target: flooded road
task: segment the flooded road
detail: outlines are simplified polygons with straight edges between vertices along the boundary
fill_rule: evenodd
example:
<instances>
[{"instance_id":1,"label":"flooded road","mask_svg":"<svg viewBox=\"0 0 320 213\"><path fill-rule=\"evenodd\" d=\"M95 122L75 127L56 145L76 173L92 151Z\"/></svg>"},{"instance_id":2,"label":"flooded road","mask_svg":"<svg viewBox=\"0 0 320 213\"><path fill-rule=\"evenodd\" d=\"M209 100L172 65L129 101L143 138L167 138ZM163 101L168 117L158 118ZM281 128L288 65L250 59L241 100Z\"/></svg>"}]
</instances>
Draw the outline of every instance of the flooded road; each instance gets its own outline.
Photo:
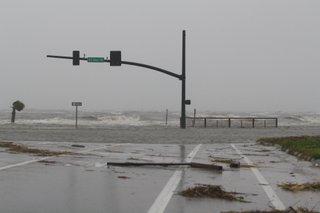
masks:
<instances>
[{"instance_id":1,"label":"flooded road","mask_svg":"<svg viewBox=\"0 0 320 213\"><path fill-rule=\"evenodd\" d=\"M286 182L305 182L318 181L320 176L320 169L305 161L300 161L274 147L261 146L253 141L249 141L245 143L193 144L136 144L124 143L120 144L80 143L84 147L73 147L74 143L60 142L19 142L27 146L56 151L67 151L72 153L59 156L39 157L23 153L10 153L4 148L0 148L0 212L9 212L22 213L26 212L39 213L68 212L72 213L103 212L120 213L163 212L167 213L176 212L190 213L199 212L207 213L235 210L266 210L274 208L284 208L301 206L320 211L320 201L319 194L312 192L302 192L294 193L284 191L277 185ZM208 198L190 198L182 196L178 193L197 184L221 185L226 191L242 193L243 199L247 202L231 201ZM181 166L164 167L156 166L124 167L108 166L106 162L159 162L174 163L191 162L206 163L214 163L223 166L224 170L219 171ZM248 165L248 161L253 167L230 168L229 163L225 163L220 159L239 161L241 165Z\"/></svg>"}]
</instances>

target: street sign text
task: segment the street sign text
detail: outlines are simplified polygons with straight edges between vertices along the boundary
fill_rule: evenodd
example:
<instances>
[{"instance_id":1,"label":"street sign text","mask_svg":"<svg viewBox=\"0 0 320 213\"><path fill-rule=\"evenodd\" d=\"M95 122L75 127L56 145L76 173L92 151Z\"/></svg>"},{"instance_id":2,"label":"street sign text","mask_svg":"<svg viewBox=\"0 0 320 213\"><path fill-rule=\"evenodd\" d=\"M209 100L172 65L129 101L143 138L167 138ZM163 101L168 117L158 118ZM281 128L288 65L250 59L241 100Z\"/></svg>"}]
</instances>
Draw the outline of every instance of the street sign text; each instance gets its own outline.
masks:
<instances>
[{"instance_id":1,"label":"street sign text","mask_svg":"<svg viewBox=\"0 0 320 213\"><path fill-rule=\"evenodd\" d=\"M72 102L72 106L82 106L82 102Z\"/></svg>"},{"instance_id":2,"label":"street sign text","mask_svg":"<svg viewBox=\"0 0 320 213\"><path fill-rule=\"evenodd\" d=\"M94 63L101 63L105 62L105 59L102 57L88 57L87 60L87 62Z\"/></svg>"}]
</instances>

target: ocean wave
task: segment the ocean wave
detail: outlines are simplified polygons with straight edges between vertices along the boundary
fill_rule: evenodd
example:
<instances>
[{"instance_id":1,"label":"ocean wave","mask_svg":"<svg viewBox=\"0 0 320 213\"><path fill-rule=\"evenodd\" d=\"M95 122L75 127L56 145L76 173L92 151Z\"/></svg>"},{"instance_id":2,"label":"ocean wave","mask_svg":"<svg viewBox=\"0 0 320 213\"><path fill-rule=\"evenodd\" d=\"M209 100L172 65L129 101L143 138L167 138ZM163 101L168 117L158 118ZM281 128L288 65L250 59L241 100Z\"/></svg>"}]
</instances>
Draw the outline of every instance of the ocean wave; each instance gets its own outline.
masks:
<instances>
[{"instance_id":1,"label":"ocean wave","mask_svg":"<svg viewBox=\"0 0 320 213\"><path fill-rule=\"evenodd\" d=\"M127 112L81 112L78 116L78 124L84 126L100 127L107 126L140 126L165 125L166 113L164 112L152 112L131 111ZM320 113L292 113L278 112L268 113L269 112L248 113L212 112L204 111L206 112L197 112L197 116L202 117L255 117L253 116L262 117L278 117L279 126L295 126L299 125L306 126L320 126ZM75 116L74 112L46 112L40 111L39 113L26 111L18 114L20 115L16 119L16 124L46 126L71 126L75 125ZM169 112L167 125L172 126L179 126L180 112ZM5 125L10 124L10 117L8 112L0 112L0 125ZM193 113L189 111L188 116L193 117Z\"/></svg>"},{"instance_id":2,"label":"ocean wave","mask_svg":"<svg viewBox=\"0 0 320 213\"><path fill-rule=\"evenodd\" d=\"M124 125L129 126L138 126L159 125L161 122L163 125L163 121L151 120L140 120L140 116L134 115L125 115L121 114L117 115L113 114L114 115L110 115L90 116L78 116L78 124L86 126L120 126ZM26 119L16 119L16 124L27 125L64 125L68 126L75 125L76 120L75 117L55 117L51 118L35 119L30 118ZM9 124L11 120L5 119L0 120L0 125Z\"/></svg>"}]
</instances>

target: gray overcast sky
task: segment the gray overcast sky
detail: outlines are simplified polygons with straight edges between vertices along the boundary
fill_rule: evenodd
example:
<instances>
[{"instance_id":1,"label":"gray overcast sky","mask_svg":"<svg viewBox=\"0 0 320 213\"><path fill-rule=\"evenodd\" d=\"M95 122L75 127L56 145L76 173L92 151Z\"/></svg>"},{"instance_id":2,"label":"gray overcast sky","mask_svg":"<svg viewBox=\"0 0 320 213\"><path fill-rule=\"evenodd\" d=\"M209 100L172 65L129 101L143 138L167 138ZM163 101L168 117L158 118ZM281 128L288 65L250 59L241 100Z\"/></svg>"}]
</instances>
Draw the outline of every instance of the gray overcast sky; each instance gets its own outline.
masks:
<instances>
[{"instance_id":1,"label":"gray overcast sky","mask_svg":"<svg viewBox=\"0 0 320 213\"><path fill-rule=\"evenodd\" d=\"M181 74L181 63L182 29L187 31L187 97L193 102L189 109L220 111L311 111L320 112L320 0L151 0L9 0L1 0L0 15L0 109L8 109L13 101L22 100L28 108L45 109L71 109L71 101L83 101L83 110L162 110L167 109L180 110L181 83L175 78L147 69L125 65L118 67L111 67L107 64L90 64L82 61L80 67L72 66L72 60L47 59L46 54L71 56L73 50L77 49L89 56L109 56L109 50L121 50L123 60L145 63L160 67Z\"/></svg>"}]
</instances>

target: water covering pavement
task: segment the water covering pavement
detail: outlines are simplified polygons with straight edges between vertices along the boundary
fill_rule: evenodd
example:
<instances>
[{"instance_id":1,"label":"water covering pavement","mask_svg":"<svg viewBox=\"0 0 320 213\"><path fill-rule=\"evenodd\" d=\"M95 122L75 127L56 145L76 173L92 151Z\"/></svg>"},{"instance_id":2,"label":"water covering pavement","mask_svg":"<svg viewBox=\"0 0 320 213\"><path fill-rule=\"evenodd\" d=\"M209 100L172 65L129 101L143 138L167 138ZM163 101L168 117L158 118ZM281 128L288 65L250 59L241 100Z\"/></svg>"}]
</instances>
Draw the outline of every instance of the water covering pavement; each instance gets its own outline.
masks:
<instances>
[{"instance_id":1,"label":"water covering pavement","mask_svg":"<svg viewBox=\"0 0 320 213\"><path fill-rule=\"evenodd\" d=\"M296 207L301 206L320 211L320 195L315 192L301 192L297 193L287 192L279 188L278 184L286 182L304 182L319 181L320 169L305 161L300 161L275 147L268 147L257 144L252 140L245 143L232 144L228 143L203 144L198 151L194 150L199 144L126 144L80 143L84 148L71 146L75 143L61 142L20 142L27 146L58 151L69 151L73 153L55 157L49 157L41 161L42 157L19 153L10 153L3 148L0 149L0 212L13 212L17 213L28 212L38 213L68 212L72 213L99 212L121 213L134 212L184 212L188 213L200 212L207 213L234 210L266 210L271 209L278 205L266 191L264 187L269 186L280 201L286 208L290 206ZM211 160L224 158L238 160L242 164L247 163L245 158L249 159L256 166L255 168L267 183L260 182L252 168L231 168L225 163L217 163L225 168L223 172L213 171L185 166L165 167L150 166L138 167L123 167L107 166L107 162L185 162L192 151L196 152L191 162L212 163ZM188 198L181 196L179 192L196 184L204 184L221 185L227 191L244 193L243 197L247 202L227 201L209 198ZM161 192L173 190L172 197L161 197ZM170 179L176 181L176 185L169 183ZM160 195L161 200L168 199L167 203L158 200ZM151 208L158 205L162 208Z\"/></svg>"}]
</instances>

